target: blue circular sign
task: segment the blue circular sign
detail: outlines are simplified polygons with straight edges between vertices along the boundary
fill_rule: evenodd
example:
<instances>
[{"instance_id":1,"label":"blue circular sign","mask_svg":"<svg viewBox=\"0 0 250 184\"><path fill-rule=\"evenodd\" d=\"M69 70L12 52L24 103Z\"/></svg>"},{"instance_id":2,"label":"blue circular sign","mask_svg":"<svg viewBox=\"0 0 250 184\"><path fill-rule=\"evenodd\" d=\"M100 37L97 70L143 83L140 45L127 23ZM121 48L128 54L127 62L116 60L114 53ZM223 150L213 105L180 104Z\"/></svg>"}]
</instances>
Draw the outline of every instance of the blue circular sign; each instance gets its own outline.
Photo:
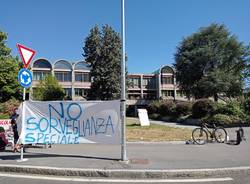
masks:
<instances>
[{"instance_id":1,"label":"blue circular sign","mask_svg":"<svg viewBox=\"0 0 250 184\"><path fill-rule=\"evenodd\" d=\"M31 85L32 81L32 76L31 72L27 69L21 69L18 74L18 80L22 87L23 86L25 88L29 87Z\"/></svg>"}]
</instances>

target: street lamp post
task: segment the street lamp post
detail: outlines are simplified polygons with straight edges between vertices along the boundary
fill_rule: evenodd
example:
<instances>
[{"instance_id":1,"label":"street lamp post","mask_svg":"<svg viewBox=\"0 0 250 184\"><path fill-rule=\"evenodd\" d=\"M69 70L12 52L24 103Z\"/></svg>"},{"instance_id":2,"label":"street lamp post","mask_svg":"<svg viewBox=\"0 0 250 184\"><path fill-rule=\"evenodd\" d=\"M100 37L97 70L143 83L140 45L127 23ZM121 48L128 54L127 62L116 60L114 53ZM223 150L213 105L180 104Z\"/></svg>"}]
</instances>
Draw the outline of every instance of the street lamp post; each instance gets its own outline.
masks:
<instances>
[{"instance_id":1,"label":"street lamp post","mask_svg":"<svg viewBox=\"0 0 250 184\"><path fill-rule=\"evenodd\" d=\"M126 91L125 72L126 65L125 62L125 0L121 0L121 24L122 42L122 52L121 71L121 160L123 161L127 161L126 148L126 108L126 94L125 89Z\"/></svg>"}]
</instances>

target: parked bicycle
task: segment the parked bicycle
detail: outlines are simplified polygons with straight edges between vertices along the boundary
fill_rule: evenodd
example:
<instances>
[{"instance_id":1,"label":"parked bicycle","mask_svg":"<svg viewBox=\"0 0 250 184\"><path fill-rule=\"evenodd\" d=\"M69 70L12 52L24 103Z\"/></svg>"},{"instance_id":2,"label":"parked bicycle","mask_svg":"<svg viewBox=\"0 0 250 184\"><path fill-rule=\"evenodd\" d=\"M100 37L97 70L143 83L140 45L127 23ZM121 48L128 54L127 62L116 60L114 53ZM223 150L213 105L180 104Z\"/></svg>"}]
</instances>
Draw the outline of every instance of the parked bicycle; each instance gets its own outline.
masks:
<instances>
[{"instance_id":1,"label":"parked bicycle","mask_svg":"<svg viewBox=\"0 0 250 184\"><path fill-rule=\"evenodd\" d=\"M212 128L208 128L209 125L206 123L202 123L200 128L197 128L192 131L192 138L194 142L200 145L202 145L208 142L208 135L213 140L215 139L218 143L222 143L226 142L227 138L227 133L225 129L223 127L219 126L217 127L214 122L212 125L213 126ZM210 130L211 129L213 130Z\"/></svg>"}]
</instances>

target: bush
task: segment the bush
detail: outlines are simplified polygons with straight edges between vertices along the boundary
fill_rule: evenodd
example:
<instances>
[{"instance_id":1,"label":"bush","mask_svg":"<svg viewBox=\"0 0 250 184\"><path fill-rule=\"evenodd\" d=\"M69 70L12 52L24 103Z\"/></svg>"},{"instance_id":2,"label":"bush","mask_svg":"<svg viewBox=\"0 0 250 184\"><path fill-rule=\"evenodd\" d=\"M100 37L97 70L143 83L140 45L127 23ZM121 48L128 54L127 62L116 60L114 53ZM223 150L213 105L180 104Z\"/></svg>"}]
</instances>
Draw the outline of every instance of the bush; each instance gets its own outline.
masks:
<instances>
[{"instance_id":1,"label":"bush","mask_svg":"<svg viewBox=\"0 0 250 184\"><path fill-rule=\"evenodd\" d=\"M150 103L147 109L148 113L151 114L159 113L159 109L161 104L159 101L152 101L154 102Z\"/></svg>"},{"instance_id":2,"label":"bush","mask_svg":"<svg viewBox=\"0 0 250 184\"><path fill-rule=\"evenodd\" d=\"M215 106L214 102L208 99L199 99L201 100L197 100L194 104L192 108L192 114L194 118L201 118L206 116L209 115L214 112L215 108Z\"/></svg>"},{"instance_id":3,"label":"bush","mask_svg":"<svg viewBox=\"0 0 250 184\"><path fill-rule=\"evenodd\" d=\"M175 105L173 101L171 100L164 100L163 102L162 100L159 108L159 112L161 115L162 116L166 116L171 115L169 116L173 115L174 109L175 109Z\"/></svg>"},{"instance_id":4,"label":"bush","mask_svg":"<svg viewBox=\"0 0 250 184\"><path fill-rule=\"evenodd\" d=\"M247 125L250 125L250 116L247 116L244 120L244 122L243 123Z\"/></svg>"},{"instance_id":5,"label":"bush","mask_svg":"<svg viewBox=\"0 0 250 184\"><path fill-rule=\"evenodd\" d=\"M129 105L127 106L126 107L126 116L131 117L135 117L135 106Z\"/></svg>"},{"instance_id":6,"label":"bush","mask_svg":"<svg viewBox=\"0 0 250 184\"><path fill-rule=\"evenodd\" d=\"M50 75L47 75L46 77L41 80L39 84L35 89L33 92L33 95L34 99L44 101L48 101L63 100L64 96L65 96L64 91L62 87L54 76Z\"/></svg>"},{"instance_id":7,"label":"bush","mask_svg":"<svg viewBox=\"0 0 250 184\"><path fill-rule=\"evenodd\" d=\"M230 116L223 114L214 114L216 115L212 116L202 119L202 122L205 123L212 125L213 123L218 124L224 125L228 125L232 124L232 120L231 120Z\"/></svg>"},{"instance_id":8,"label":"bush","mask_svg":"<svg viewBox=\"0 0 250 184\"><path fill-rule=\"evenodd\" d=\"M236 116L242 118L246 117L245 116L244 112L242 110L238 104L234 103L230 103L228 104L217 104L217 108L215 112L215 114L219 114L230 115Z\"/></svg>"},{"instance_id":9,"label":"bush","mask_svg":"<svg viewBox=\"0 0 250 184\"><path fill-rule=\"evenodd\" d=\"M0 103L0 113L4 113L5 110L4 103Z\"/></svg>"},{"instance_id":10,"label":"bush","mask_svg":"<svg viewBox=\"0 0 250 184\"><path fill-rule=\"evenodd\" d=\"M159 120L161 119L161 115L159 114L153 113L155 114L149 114L149 117L150 119Z\"/></svg>"},{"instance_id":11,"label":"bush","mask_svg":"<svg viewBox=\"0 0 250 184\"><path fill-rule=\"evenodd\" d=\"M207 117L208 118L204 118L203 117L202 122L208 123L206 124L210 124L212 125L213 123L226 126L236 124L241 124L245 122L240 118L240 117L232 115L220 114L215 114L215 115Z\"/></svg>"},{"instance_id":12,"label":"bush","mask_svg":"<svg viewBox=\"0 0 250 184\"><path fill-rule=\"evenodd\" d=\"M250 98L247 98L243 103L243 107L245 112L248 114L250 114Z\"/></svg>"},{"instance_id":13,"label":"bush","mask_svg":"<svg viewBox=\"0 0 250 184\"><path fill-rule=\"evenodd\" d=\"M5 132L4 128L2 127L0 127L0 133Z\"/></svg>"},{"instance_id":14,"label":"bush","mask_svg":"<svg viewBox=\"0 0 250 184\"><path fill-rule=\"evenodd\" d=\"M3 111L2 113L11 115L13 113L14 109L19 107L20 103L21 102L15 99L9 99L11 100L6 101L3 106Z\"/></svg>"},{"instance_id":15,"label":"bush","mask_svg":"<svg viewBox=\"0 0 250 184\"><path fill-rule=\"evenodd\" d=\"M189 102L180 102L176 104L175 110L175 114L177 117L184 116L191 114L192 106L193 105Z\"/></svg>"}]
</instances>

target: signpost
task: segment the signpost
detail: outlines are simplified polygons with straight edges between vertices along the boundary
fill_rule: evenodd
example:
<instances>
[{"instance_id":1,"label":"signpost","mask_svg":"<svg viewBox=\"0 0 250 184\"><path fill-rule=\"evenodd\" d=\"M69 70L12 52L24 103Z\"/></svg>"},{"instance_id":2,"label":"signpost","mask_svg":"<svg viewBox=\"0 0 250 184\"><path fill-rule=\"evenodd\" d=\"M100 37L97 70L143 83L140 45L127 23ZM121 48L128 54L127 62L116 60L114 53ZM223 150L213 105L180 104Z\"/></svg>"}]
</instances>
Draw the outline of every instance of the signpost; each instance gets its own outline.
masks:
<instances>
[{"instance_id":1,"label":"signpost","mask_svg":"<svg viewBox=\"0 0 250 184\"><path fill-rule=\"evenodd\" d=\"M22 87L24 87L24 89L29 87L31 85L32 81L32 75L30 71L26 69L21 69L18 74L18 80Z\"/></svg>"},{"instance_id":2,"label":"signpost","mask_svg":"<svg viewBox=\"0 0 250 184\"><path fill-rule=\"evenodd\" d=\"M17 47L22 59L23 65L24 63L24 68L19 71L18 76L18 80L21 85L24 89L23 90L23 103L22 118L22 122L24 121L25 117L25 111L24 113L25 107L25 102L26 88L27 88L31 85L32 81L32 75L30 71L27 68L29 65L32 59L35 54L35 51L27 47L20 44L17 44ZM21 152L21 156L20 160L17 160L20 162L25 161L28 159L23 159L23 147L22 145Z\"/></svg>"},{"instance_id":3,"label":"signpost","mask_svg":"<svg viewBox=\"0 0 250 184\"><path fill-rule=\"evenodd\" d=\"M32 59L35 54L35 51L20 44L17 44L18 49L20 54L25 68L27 68L29 65Z\"/></svg>"}]
</instances>

